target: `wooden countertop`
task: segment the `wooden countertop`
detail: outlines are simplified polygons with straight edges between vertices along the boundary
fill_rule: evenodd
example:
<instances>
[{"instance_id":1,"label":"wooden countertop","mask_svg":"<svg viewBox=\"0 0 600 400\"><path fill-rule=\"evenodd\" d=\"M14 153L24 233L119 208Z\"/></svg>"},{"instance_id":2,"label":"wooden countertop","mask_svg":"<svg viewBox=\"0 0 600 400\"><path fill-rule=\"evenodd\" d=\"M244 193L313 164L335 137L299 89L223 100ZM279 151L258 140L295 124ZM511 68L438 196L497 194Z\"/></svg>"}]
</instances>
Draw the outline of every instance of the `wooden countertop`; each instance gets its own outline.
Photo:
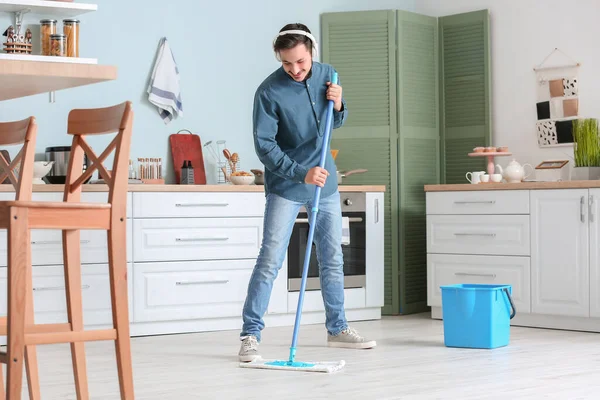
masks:
<instances>
[{"instance_id":1,"label":"wooden countertop","mask_svg":"<svg viewBox=\"0 0 600 400\"><path fill-rule=\"evenodd\" d=\"M56 62L10 60L0 59L0 101L17 98L64 89L117 79L117 68L113 66Z\"/></svg>"},{"instance_id":2,"label":"wooden countertop","mask_svg":"<svg viewBox=\"0 0 600 400\"><path fill-rule=\"evenodd\" d=\"M532 190L557 189L600 188L600 180L585 180L583 181L542 182L501 183L460 184L425 185L424 188L425 192L467 191L503 190Z\"/></svg>"},{"instance_id":3,"label":"wooden countertop","mask_svg":"<svg viewBox=\"0 0 600 400\"><path fill-rule=\"evenodd\" d=\"M129 192L264 192L264 186L260 185L232 185L228 184L216 185L205 185L147 184L130 184L128 188ZM339 185L339 192L385 192L385 185ZM33 192L61 192L65 189L63 185L48 185L33 185ZM104 192L108 190L108 186L103 184L87 184L83 186L83 192ZM13 186L8 184L4 184L0 186L0 192L14 192Z\"/></svg>"}]
</instances>

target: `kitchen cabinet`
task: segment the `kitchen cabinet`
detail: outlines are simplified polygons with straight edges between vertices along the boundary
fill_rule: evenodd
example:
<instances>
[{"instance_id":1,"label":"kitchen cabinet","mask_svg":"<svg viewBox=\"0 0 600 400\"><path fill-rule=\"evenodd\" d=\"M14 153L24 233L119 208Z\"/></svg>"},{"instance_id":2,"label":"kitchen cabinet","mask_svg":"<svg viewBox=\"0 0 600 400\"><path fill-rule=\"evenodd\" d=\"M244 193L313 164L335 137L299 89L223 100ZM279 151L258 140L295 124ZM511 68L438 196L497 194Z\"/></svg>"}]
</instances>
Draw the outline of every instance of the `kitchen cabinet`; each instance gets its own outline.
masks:
<instances>
[{"instance_id":1,"label":"kitchen cabinet","mask_svg":"<svg viewBox=\"0 0 600 400\"><path fill-rule=\"evenodd\" d=\"M262 241L265 199L264 188L259 186L234 187L230 185L130 185L127 203L127 232L130 316L130 329L132 336L240 329L242 324L241 315L249 282ZM346 290L346 316L349 321L380 319L384 300L384 254L385 188L381 186L343 186L340 191L366 191L366 287ZM60 232L51 230L34 230L31 241L44 239L44 243L32 244L33 260L35 320L39 323L63 322L66 315ZM84 313L84 324L93 328L106 326L111 323L106 252L106 235L102 238L93 231L82 231L82 240L90 240L81 246ZM295 320L298 292L288 291L287 257L274 282L265 321L268 326L292 326ZM320 290L306 293L302 324L325 322L325 314ZM35 185L32 200L61 201L62 185ZM82 196L84 202L107 201L106 187L102 185L84 185ZM6 245L1 240L5 232L0 232L0 288L7 287L5 261L1 257ZM15 198L13 189L5 184L0 190L0 201ZM6 294L0 296L0 315L6 308Z\"/></svg>"},{"instance_id":2,"label":"kitchen cabinet","mask_svg":"<svg viewBox=\"0 0 600 400\"><path fill-rule=\"evenodd\" d=\"M513 298L517 311L516 317L511 321L511 325L600 332L600 230L598 220L600 213L600 181L569 181L565 182L537 182L512 184L450 185L427 185L425 189L427 201L428 247L428 303L432 308L432 318L442 318L440 286L461 283L508 284L513 287ZM511 236L505 235L510 231L503 228L512 226ZM511 246L505 245L512 237ZM455 236L457 232L468 234Z\"/></svg>"},{"instance_id":3,"label":"kitchen cabinet","mask_svg":"<svg viewBox=\"0 0 600 400\"><path fill-rule=\"evenodd\" d=\"M454 15L437 18L399 10L323 13L321 21L323 61L332 65L337 70L349 111L347 123L332 133L332 148L340 150L335 162L340 170L364 168L369 172L348 177L348 183L386 185L389 193L384 200L384 314L421 312L427 309L426 202L422 187L427 184L464 182L464 172L485 169L485 161L465 156L475 147L489 145L491 141L491 88L489 15L487 10Z\"/></svg>"},{"instance_id":4,"label":"kitchen cabinet","mask_svg":"<svg viewBox=\"0 0 600 400\"><path fill-rule=\"evenodd\" d=\"M571 189L569 190L544 190L531 192L531 225L532 241L531 245L532 301L532 311L541 314L576 316L588 317L590 309L589 297L590 289L590 222L588 213L589 189Z\"/></svg>"},{"instance_id":5,"label":"kitchen cabinet","mask_svg":"<svg viewBox=\"0 0 600 400\"><path fill-rule=\"evenodd\" d=\"M239 189L237 193L186 190L146 192L144 188L132 193L133 247L133 311L131 331L133 335L144 335L226 329L240 329L242 309L246 298L248 284L262 242L265 200L264 192L248 187ZM380 319L383 304L384 214L383 204L385 197L382 191L366 192L366 248L368 264L366 270L367 288L346 289L347 320ZM288 291L287 257L274 282L265 321L270 326L294 325L298 293ZM322 322L325 317L321 291L306 292L302 322L307 323Z\"/></svg>"},{"instance_id":6,"label":"kitchen cabinet","mask_svg":"<svg viewBox=\"0 0 600 400\"><path fill-rule=\"evenodd\" d=\"M590 271L589 275L590 317L596 318L600 318L600 224L598 218L600 218L600 189L592 188L589 191L589 214L588 218L589 224L589 265Z\"/></svg>"}]
</instances>

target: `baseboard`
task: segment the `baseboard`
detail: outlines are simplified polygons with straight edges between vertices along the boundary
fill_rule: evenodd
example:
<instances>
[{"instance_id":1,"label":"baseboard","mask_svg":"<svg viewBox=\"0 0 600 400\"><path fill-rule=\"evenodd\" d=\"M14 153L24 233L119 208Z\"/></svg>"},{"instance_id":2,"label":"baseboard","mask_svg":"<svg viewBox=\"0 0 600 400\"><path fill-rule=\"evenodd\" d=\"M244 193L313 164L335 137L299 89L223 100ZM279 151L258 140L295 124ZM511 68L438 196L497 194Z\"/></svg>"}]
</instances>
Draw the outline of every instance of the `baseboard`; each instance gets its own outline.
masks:
<instances>
[{"instance_id":1,"label":"baseboard","mask_svg":"<svg viewBox=\"0 0 600 400\"><path fill-rule=\"evenodd\" d=\"M594 318L576 317L552 315L525 313L520 313L518 312L511 321L511 326L564 330L600 333L600 318ZM442 311L441 307L431 307L431 319L442 319Z\"/></svg>"}]
</instances>

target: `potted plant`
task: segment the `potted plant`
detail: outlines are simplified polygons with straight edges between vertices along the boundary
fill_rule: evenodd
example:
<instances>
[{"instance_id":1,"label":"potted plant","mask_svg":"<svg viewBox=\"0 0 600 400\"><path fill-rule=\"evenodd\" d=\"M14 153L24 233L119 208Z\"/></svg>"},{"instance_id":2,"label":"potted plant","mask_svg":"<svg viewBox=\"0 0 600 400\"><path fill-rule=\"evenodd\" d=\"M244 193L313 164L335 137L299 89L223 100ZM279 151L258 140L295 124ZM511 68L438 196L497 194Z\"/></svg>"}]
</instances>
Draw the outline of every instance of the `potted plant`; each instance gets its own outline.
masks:
<instances>
[{"instance_id":1,"label":"potted plant","mask_svg":"<svg viewBox=\"0 0 600 400\"><path fill-rule=\"evenodd\" d=\"M573 120L574 157L573 180L580 180L600 179L600 138L598 124L598 120L593 118Z\"/></svg>"}]
</instances>

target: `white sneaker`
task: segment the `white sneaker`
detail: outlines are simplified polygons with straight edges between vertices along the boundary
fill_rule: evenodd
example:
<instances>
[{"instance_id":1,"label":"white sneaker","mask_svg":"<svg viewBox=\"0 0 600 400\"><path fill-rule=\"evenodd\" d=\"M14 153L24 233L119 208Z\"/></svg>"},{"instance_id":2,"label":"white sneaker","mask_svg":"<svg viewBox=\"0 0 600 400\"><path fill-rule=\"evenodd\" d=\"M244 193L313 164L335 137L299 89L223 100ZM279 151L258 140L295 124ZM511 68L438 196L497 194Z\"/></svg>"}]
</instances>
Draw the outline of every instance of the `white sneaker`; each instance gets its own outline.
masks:
<instances>
[{"instance_id":1,"label":"white sneaker","mask_svg":"<svg viewBox=\"0 0 600 400\"><path fill-rule=\"evenodd\" d=\"M376 341L372 340L367 340L363 337L359 335L357 331L351 328L347 328L339 334L335 336L328 334L328 339L327 339L329 347L345 348L362 349L367 349L372 348L376 346Z\"/></svg>"},{"instance_id":2,"label":"white sneaker","mask_svg":"<svg viewBox=\"0 0 600 400\"><path fill-rule=\"evenodd\" d=\"M239 360L242 362L250 362L260 357L258 353L258 342L255 336L245 336L241 337L242 341L239 353Z\"/></svg>"}]
</instances>

